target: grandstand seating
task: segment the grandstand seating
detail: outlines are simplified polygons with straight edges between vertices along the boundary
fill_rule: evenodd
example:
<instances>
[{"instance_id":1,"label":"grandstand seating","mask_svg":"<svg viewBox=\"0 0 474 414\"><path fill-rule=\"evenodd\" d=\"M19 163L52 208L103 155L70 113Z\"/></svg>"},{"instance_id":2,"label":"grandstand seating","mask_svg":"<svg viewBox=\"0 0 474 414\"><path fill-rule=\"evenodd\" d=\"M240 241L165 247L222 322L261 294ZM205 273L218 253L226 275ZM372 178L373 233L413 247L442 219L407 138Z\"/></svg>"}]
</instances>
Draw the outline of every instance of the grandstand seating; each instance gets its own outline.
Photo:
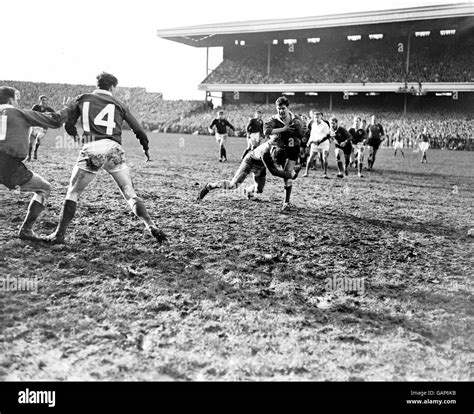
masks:
<instances>
[{"instance_id":1,"label":"grandstand seating","mask_svg":"<svg viewBox=\"0 0 474 414\"><path fill-rule=\"evenodd\" d=\"M382 41L372 42L367 41L359 44L348 42L327 46L303 44L296 44L293 52L289 52L287 45L273 46L269 75L267 73L267 51L262 47L250 46L231 50L223 61L202 83L209 84L263 84L300 83L366 83L389 82L463 82L474 81L474 57L469 45L459 45L453 41L434 39L414 39L411 48L409 71L406 73L406 53L399 53L396 40L389 42ZM432 45L436 41L436 48Z\"/></svg>"}]
</instances>

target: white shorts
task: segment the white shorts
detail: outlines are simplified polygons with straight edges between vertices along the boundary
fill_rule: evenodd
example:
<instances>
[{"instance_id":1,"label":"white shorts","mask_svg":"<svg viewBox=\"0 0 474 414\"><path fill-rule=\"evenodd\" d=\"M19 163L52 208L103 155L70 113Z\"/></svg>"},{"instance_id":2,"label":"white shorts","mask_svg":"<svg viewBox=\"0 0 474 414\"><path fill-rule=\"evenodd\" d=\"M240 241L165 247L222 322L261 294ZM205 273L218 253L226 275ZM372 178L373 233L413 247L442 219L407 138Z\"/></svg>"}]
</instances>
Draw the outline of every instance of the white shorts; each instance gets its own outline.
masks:
<instances>
[{"instance_id":1,"label":"white shorts","mask_svg":"<svg viewBox=\"0 0 474 414\"><path fill-rule=\"evenodd\" d=\"M45 128L39 127L31 127L30 132L31 136L36 137L40 139L45 135L47 131Z\"/></svg>"},{"instance_id":2,"label":"white shorts","mask_svg":"<svg viewBox=\"0 0 474 414\"><path fill-rule=\"evenodd\" d=\"M354 152L359 152L363 153L365 148L365 146L362 142L358 142L360 143L354 144L353 145Z\"/></svg>"},{"instance_id":3,"label":"white shorts","mask_svg":"<svg viewBox=\"0 0 474 414\"><path fill-rule=\"evenodd\" d=\"M222 134L216 133L215 135L216 141L219 145L223 145L226 141L228 137L228 134Z\"/></svg>"},{"instance_id":4,"label":"white shorts","mask_svg":"<svg viewBox=\"0 0 474 414\"><path fill-rule=\"evenodd\" d=\"M76 164L80 169L97 174L102 168L108 172L113 173L128 168L125 161L125 154L121 145L115 141L108 139L102 139L85 144L82 148Z\"/></svg>"},{"instance_id":5,"label":"white shorts","mask_svg":"<svg viewBox=\"0 0 474 414\"><path fill-rule=\"evenodd\" d=\"M252 147L254 147L254 148L260 145L261 141L261 137L260 133L256 132L258 133L251 133L248 139Z\"/></svg>"},{"instance_id":6,"label":"white shorts","mask_svg":"<svg viewBox=\"0 0 474 414\"><path fill-rule=\"evenodd\" d=\"M394 143L394 150L403 149L404 146L403 141L398 141Z\"/></svg>"},{"instance_id":7,"label":"white shorts","mask_svg":"<svg viewBox=\"0 0 474 414\"><path fill-rule=\"evenodd\" d=\"M430 145L429 142L424 142L424 141L419 143L419 148L422 152L426 152L428 149Z\"/></svg>"},{"instance_id":8,"label":"white shorts","mask_svg":"<svg viewBox=\"0 0 474 414\"><path fill-rule=\"evenodd\" d=\"M316 152L320 153L324 151L325 151L329 152L330 148L330 142L329 140L325 140L325 141L318 145L312 144L311 147L311 152Z\"/></svg>"}]
</instances>

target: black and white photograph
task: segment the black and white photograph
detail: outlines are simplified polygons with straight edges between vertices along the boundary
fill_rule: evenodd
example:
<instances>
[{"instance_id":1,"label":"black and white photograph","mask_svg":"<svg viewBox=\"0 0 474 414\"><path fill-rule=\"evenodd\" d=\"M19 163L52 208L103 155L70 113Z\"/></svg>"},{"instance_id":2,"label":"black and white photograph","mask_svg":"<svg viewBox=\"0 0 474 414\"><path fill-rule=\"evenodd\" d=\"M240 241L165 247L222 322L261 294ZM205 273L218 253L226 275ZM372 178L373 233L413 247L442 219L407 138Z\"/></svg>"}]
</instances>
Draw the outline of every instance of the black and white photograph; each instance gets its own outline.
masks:
<instances>
[{"instance_id":1,"label":"black and white photograph","mask_svg":"<svg viewBox=\"0 0 474 414\"><path fill-rule=\"evenodd\" d=\"M0 388L1 414L15 412L28 406L69 412L65 397L56 386L71 384L117 384L125 394L128 383L160 388L157 384L252 384L309 386L323 398L336 398L338 383L346 392L361 382L407 387L391 402L402 410L438 409L454 413L465 397L463 387L474 379L473 251L474 235L474 1L422 0L382 2L373 0L319 2L179 0L173 2L92 0L77 2L16 0L0 6L2 38L0 73ZM327 394L318 385L332 387Z\"/></svg>"}]
</instances>

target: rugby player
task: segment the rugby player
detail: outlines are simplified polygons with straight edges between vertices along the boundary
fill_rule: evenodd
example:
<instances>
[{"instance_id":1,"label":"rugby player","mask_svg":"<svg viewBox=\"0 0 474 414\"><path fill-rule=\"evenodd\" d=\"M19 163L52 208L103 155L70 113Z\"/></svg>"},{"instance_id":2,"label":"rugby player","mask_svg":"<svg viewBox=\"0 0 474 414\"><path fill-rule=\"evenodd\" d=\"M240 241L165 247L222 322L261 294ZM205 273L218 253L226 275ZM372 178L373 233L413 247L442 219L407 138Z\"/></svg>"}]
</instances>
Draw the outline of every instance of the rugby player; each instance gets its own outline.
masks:
<instances>
[{"instance_id":1,"label":"rugby player","mask_svg":"<svg viewBox=\"0 0 474 414\"><path fill-rule=\"evenodd\" d=\"M323 170L323 178L327 178L328 158L330 146L329 136L330 130L328 123L323 120L323 113L319 112L313 111L313 121L311 124L311 128L309 132L310 136L308 142L308 146L310 146L310 154L303 177L308 176L309 167L318 154L321 162L321 166Z\"/></svg>"},{"instance_id":2,"label":"rugby player","mask_svg":"<svg viewBox=\"0 0 474 414\"><path fill-rule=\"evenodd\" d=\"M269 140L256 148L247 154L242 161L232 180L223 180L207 184L198 192L197 201L201 200L211 191L220 189L227 190L236 190L244 181L251 172L253 176L254 183L243 191L249 199L254 197L255 193L262 194L266 181L266 175L267 169L273 175L288 180L296 178L300 169L298 165L293 171L286 171L279 168L279 165L285 162L287 156L285 150L274 140Z\"/></svg>"},{"instance_id":3,"label":"rugby player","mask_svg":"<svg viewBox=\"0 0 474 414\"><path fill-rule=\"evenodd\" d=\"M385 138L384 130L381 124L376 122L376 116L372 115L371 119L371 123L368 128L369 132L368 133L367 150L368 148L368 161L367 159L368 166L368 170L373 170L373 166L376 158L376 154L381 144Z\"/></svg>"},{"instance_id":4,"label":"rugby player","mask_svg":"<svg viewBox=\"0 0 474 414\"><path fill-rule=\"evenodd\" d=\"M331 126L330 135L335 141L335 155L337 163L338 171L337 177L341 179L344 175L348 175L347 169L349 165L350 161L350 157L352 150L351 140L352 138L351 134L344 128L341 126L339 126L337 118L334 117L330 119Z\"/></svg>"},{"instance_id":5,"label":"rugby player","mask_svg":"<svg viewBox=\"0 0 474 414\"><path fill-rule=\"evenodd\" d=\"M29 140L29 148L27 161L31 161L31 155L34 145L34 160L37 160L37 152L42 140L46 134L47 128L37 126L30 129ZM39 98L39 104L35 104L32 108L32 110L42 113L49 112L54 112L54 109L48 106L48 97L42 94Z\"/></svg>"},{"instance_id":6,"label":"rugby player","mask_svg":"<svg viewBox=\"0 0 474 414\"><path fill-rule=\"evenodd\" d=\"M287 155L287 160L284 165L285 171L294 171L299 155L301 138L304 136L304 129L301 120L292 113L289 109L289 101L287 97L281 96L275 102L277 114L271 117L271 119L265 123L264 130L265 137L270 137L280 147L285 148ZM290 210L290 200L292 189L292 178L284 179L285 197L281 211Z\"/></svg>"},{"instance_id":7,"label":"rugby player","mask_svg":"<svg viewBox=\"0 0 474 414\"><path fill-rule=\"evenodd\" d=\"M228 137L228 133L227 128L230 128L235 133L235 128L224 116L224 111L220 110L218 113L218 118L214 119L209 127L210 134L211 133L215 132L216 141L218 144L220 149L220 153L219 162L223 162L227 161L226 151L225 147L225 143Z\"/></svg>"},{"instance_id":8,"label":"rugby player","mask_svg":"<svg viewBox=\"0 0 474 414\"><path fill-rule=\"evenodd\" d=\"M80 140L76 126L77 119L81 118L82 122L84 144L72 173L64 204L61 213L59 225L55 231L43 240L53 243L64 243L66 231L75 214L78 201L83 191L95 178L102 168L111 175L134 214L144 223L148 233L160 243L166 241L166 235L158 229L148 213L144 202L135 192L129 169L125 161L125 155L122 146L122 127L123 121L127 122L142 146L145 154L146 160L150 161L148 137L128 108L114 96L117 90L118 79L110 73L102 73L97 76L97 89L91 93L86 93L77 97L73 102L73 110L65 124L66 132L77 140Z\"/></svg>"},{"instance_id":9,"label":"rugby player","mask_svg":"<svg viewBox=\"0 0 474 414\"><path fill-rule=\"evenodd\" d=\"M430 137L427 133L427 129L428 128L424 127L422 132L419 137L419 148L422 154L421 163L427 163L427 159L426 154L428 150L430 145L429 141Z\"/></svg>"},{"instance_id":10,"label":"rugby player","mask_svg":"<svg viewBox=\"0 0 474 414\"><path fill-rule=\"evenodd\" d=\"M262 113L260 110L256 110L253 118L250 119L246 127L247 141L247 147L242 156L243 160L246 154L257 147L262 142L263 134L263 126Z\"/></svg>"},{"instance_id":11,"label":"rugby player","mask_svg":"<svg viewBox=\"0 0 474 414\"><path fill-rule=\"evenodd\" d=\"M18 109L20 97L20 92L11 87L4 86L0 88L0 183L11 189L18 189L22 192L33 192L34 194L29 204L28 211L24 221L20 228L18 236L22 239L37 241L39 237L34 233L33 228L35 222L45 208L45 204L52 188L50 183L37 174L29 170L23 163L27 155L29 140L29 131L31 127L51 128L58 129L67 118L69 108L64 108L58 112L41 113L33 110L22 110Z\"/></svg>"},{"instance_id":12,"label":"rugby player","mask_svg":"<svg viewBox=\"0 0 474 414\"><path fill-rule=\"evenodd\" d=\"M394 136L394 157L396 157L397 152L399 149L401 153L403 158L405 158L405 156L403 150L404 145L403 138L401 135L400 130L400 128L397 128L397 129Z\"/></svg>"},{"instance_id":13,"label":"rugby player","mask_svg":"<svg viewBox=\"0 0 474 414\"><path fill-rule=\"evenodd\" d=\"M362 172L364 156L365 145L367 141L367 135L365 130L362 126L362 122L361 117L357 116L354 119L354 126L348 131L352 136L352 146L354 150L355 159L355 163L357 168L358 173L358 177L363 178Z\"/></svg>"}]
</instances>

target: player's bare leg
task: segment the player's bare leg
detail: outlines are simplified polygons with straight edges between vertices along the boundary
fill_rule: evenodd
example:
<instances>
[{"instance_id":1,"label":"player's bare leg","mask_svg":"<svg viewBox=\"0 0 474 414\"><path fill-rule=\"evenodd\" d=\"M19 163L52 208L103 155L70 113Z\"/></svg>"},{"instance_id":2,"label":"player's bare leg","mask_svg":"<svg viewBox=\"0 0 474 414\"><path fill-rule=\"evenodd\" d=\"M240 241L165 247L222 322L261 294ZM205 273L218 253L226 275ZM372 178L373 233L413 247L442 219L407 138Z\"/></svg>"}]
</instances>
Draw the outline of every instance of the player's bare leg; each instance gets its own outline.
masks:
<instances>
[{"instance_id":1,"label":"player's bare leg","mask_svg":"<svg viewBox=\"0 0 474 414\"><path fill-rule=\"evenodd\" d=\"M293 180L291 179L285 179L284 182L284 186L285 194L284 201L282 206L281 211L285 211L290 209L291 206L290 203L292 188ZM284 168L285 171L291 171L295 170L296 161L292 160L287 160L287 161Z\"/></svg>"},{"instance_id":2,"label":"player's bare leg","mask_svg":"<svg viewBox=\"0 0 474 414\"><path fill-rule=\"evenodd\" d=\"M363 148L360 148L357 153L357 161L358 177L363 178L362 171L364 159L364 155Z\"/></svg>"},{"instance_id":3,"label":"player's bare leg","mask_svg":"<svg viewBox=\"0 0 474 414\"><path fill-rule=\"evenodd\" d=\"M19 231L18 236L20 239L36 241L42 240L37 236L33 230L33 227L37 219L44 210L46 201L50 194L52 188L50 183L37 174L33 173L33 178L19 188L23 192L33 192L35 193L30 202L26 216Z\"/></svg>"},{"instance_id":4,"label":"player's bare leg","mask_svg":"<svg viewBox=\"0 0 474 414\"><path fill-rule=\"evenodd\" d=\"M329 152L325 150L322 150L320 153L321 167L323 171L323 178L329 178L327 174L328 164L328 160Z\"/></svg>"},{"instance_id":5,"label":"player's bare leg","mask_svg":"<svg viewBox=\"0 0 474 414\"><path fill-rule=\"evenodd\" d=\"M421 163L427 163L426 151L422 151L422 154Z\"/></svg>"},{"instance_id":6,"label":"player's bare leg","mask_svg":"<svg viewBox=\"0 0 474 414\"><path fill-rule=\"evenodd\" d=\"M309 157L306 163L305 172L303 175L303 177L309 176L308 175L309 169L311 164L316 158L318 154L316 153L318 152L311 152Z\"/></svg>"},{"instance_id":7,"label":"player's bare leg","mask_svg":"<svg viewBox=\"0 0 474 414\"><path fill-rule=\"evenodd\" d=\"M29 143L29 147L27 161L30 162L31 160L31 156L35 142L36 138L32 130L30 130L29 139L28 137Z\"/></svg>"},{"instance_id":8,"label":"player's bare leg","mask_svg":"<svg viewBox=\"0 0 474 414\"><path fill-rule=\"evenodd\" d=\"M232 181L226 180L222 180L216 182L208 183L201 189L197 197L197 201L204 199L204 198L209 192L217 190L234 190L238 188L238 184Z\"/></svg>"},{"instance_id":9,"label":"player's bare leg","mask_svg":"<svg viewBox=\"0 0 474 414\"><path fill-rule=\"evenodd\" d=\"M157 241L161 243L167 241L167 236L163 231L159 230L151 218L146 208L144 201L136 194L131 177L129 167L115 172L109 172L118 186L121 192L134 214L144 223L147 230Z\"/></svg>"},{"instance_id":10,"label":"player's bare leg","mask_svg":"<svg viewBox=\"0 0 474 414\"><path fill-rule=\"evenodd\" d=\"M61 211L59 224L56 230L51 235L47 236L44 240L51 243L56 244L64 243L66 231L69 225L74 217L80 196L85 189L95 178L96 174L83 170L76 166L73 169L65 201Z\"/></svg>"},{"instance_id":11,"label":"player's bare leg","mask_svg":"<svg viewBox=\"0 0 474 414\"><path fill-rule=\"evenodd\" d=\"M349 153L344 153L345 161L345 167L344 171L346 176L348 175L348 168L350 164L350 160L351 154Z\"/></svg>"},{"instance_id":12,"label":"player's bare leg","mask_svg":"<svg viewBox=\"0 0 474 414\"><path fill-rule=\"evenodd\" d=\"M335 153L338 171L337 177L340 178L344 177L345 169L343 160L344 154L342 150L338 148L336 148Z\"/></svg>"},{"instance_id":13,"label":"player's bare leg","mask_svg":"<svg viewBox=\"0 0 474 414\"><path fill-rule=\"evenodd\" d=\"M38 149L41 144L41 142L45 135L44 133L37 133L35 143L34 151L34 155L33 156L34 160L36 160L38 159L37 156Z\"/></svg>"},{"instance_id":14,"label":"player's bare leg","mask_svg":"<svg viewBox=\"0 0 474 414\"><path fill-rule=\"evenodd\" d=\"M248 153L252 150L253 150L253 145L252 147L251 141L249 137L247 137L247 146L242 155L241 160L243 160Z\"/></svg>"}]
</instances>

